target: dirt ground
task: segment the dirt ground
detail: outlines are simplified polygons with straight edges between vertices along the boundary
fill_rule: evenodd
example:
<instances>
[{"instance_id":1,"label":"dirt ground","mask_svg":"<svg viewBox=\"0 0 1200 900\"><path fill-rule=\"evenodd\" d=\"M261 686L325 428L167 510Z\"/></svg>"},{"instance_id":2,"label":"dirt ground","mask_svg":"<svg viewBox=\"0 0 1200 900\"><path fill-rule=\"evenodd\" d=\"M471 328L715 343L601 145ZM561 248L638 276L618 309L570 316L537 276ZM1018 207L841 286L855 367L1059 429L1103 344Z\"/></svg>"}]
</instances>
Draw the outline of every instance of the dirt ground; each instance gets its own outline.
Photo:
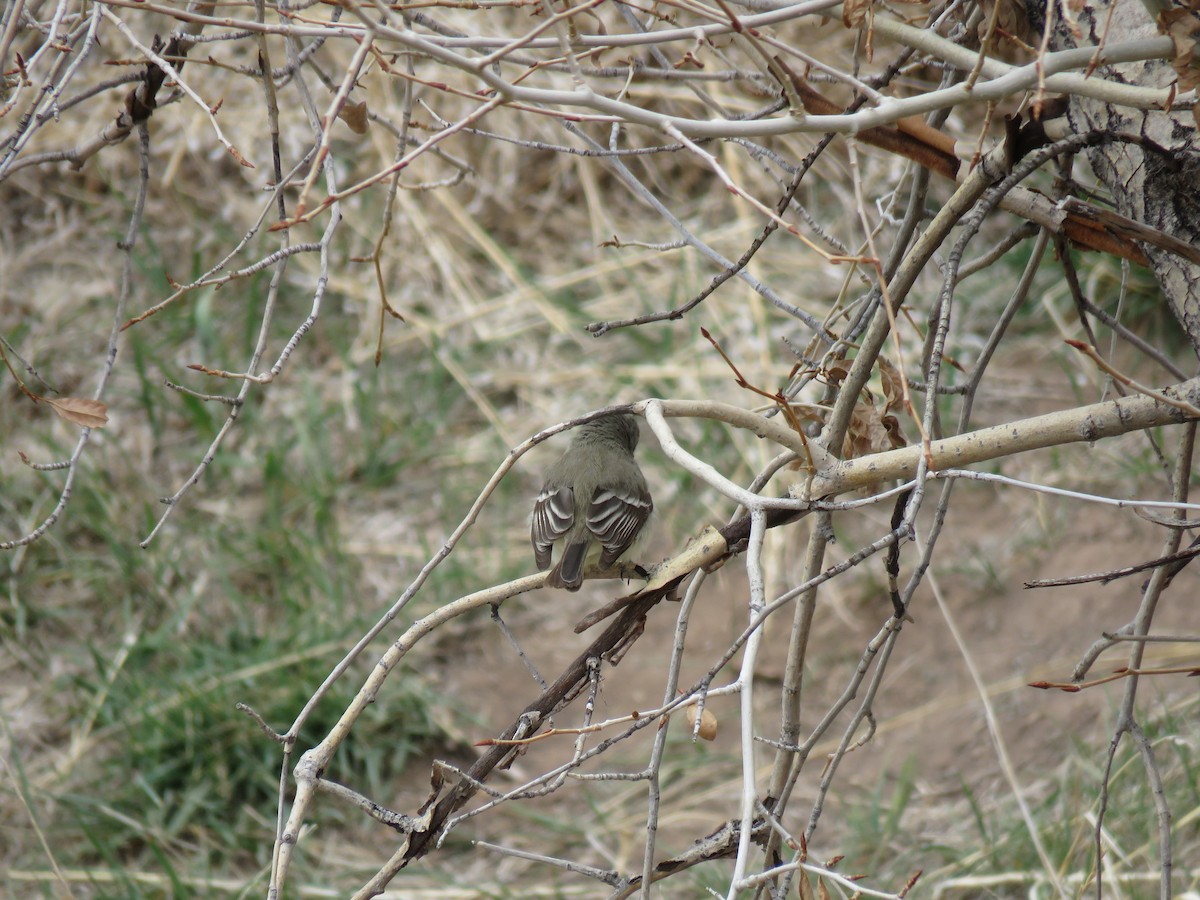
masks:
<instances>
[{"instance_id":1,"label":"dirt ground","mask_svg":"<svg viewBox=\"0 0 1200 900\"><path fill-rule=\"evenodd\" d=\"M1026 590L1023 581L1094 572L1151 559L1161 554L1161 530L1126 510L1080 504L976 484L961 484L941 545L933 575L993 705L999 730L1022 791L1032 803L1049 792L1065 760L1082 756L1098 769L1103 764L1125 682L1119 681L1075 693L1030 688L1032 681L1066 681L1093 640L1128 623L1138 606L1140 575L1112 583ZM987 726L979 693L928 582L919 590L874 704L878 727L873 740L844 759L817 833L814 855L844 851L847 815L871 793L890 789L903 771L915 788L903 821L914 843L950 844L963 837L967 792L985 810L1011 801L1011 792ZM856 579L832 583L820 603L805 686L804 725L809 729L843 689L865 647L889 614L880 560L872 560ZM670 747L681 769L706 768L706 775L681 775L693 787L664 799L664 853L680 849L738 813L738 699L722 696L710 704L722 723L715 743L695 750L685 739ZM480 626L446 672L445 689L459 699L469 697L480 718L463 733L476 741L502 729L537 692L529 674L493 629ZM572 595L543 592L519 598L505 607L504 616L544 678L552 679L588 640L571 632L571 623L615 593L609 585ZM660 705L677 608L665 604L652 612L646 633L615 670L607 671L596 720ZM746 616L746 587L739 560L715 575L693 616L681 684L689 685L742 629ZM778 721L779 688L791 619L791 609L769 624L759 658L756 698L758 734L773 739ZM1200 576L1190 568L1179 575L1160 604L1153 631L1172 635L1193 631ZM640 867L640 834L644 833L644 788L622 787L624 851L607 858L609 865ZM817 790L824 759L842 733L840 722L819 745L795 791L788 826L802 831ZM1195 693L1196 685L1181 675L1142 679L1138 709L1147 715ZM569 759L571 738L533 745L514 767L511 784ZM841 560L879 530L878 516L848 522L829 560ZM1146 666L1194 664L1194 644L1152 644ZM1129 643L1105 652L1090 677L1104 676L1127 660ZM645 764L649 736L616 752L629 770ZM758 754L760 788L774 751L763 745ZM578 723L579 701L556 721L565 728ZM917 557L917 547L905 547L901 573L906 576ZM428 783L414 770L411 797L423 795ZM913 850L910 871L937 864ZM718 686L735 678L740 654L717 680ZM802 548L806 531L785 539Z\"/></svg>"}]
</instances>

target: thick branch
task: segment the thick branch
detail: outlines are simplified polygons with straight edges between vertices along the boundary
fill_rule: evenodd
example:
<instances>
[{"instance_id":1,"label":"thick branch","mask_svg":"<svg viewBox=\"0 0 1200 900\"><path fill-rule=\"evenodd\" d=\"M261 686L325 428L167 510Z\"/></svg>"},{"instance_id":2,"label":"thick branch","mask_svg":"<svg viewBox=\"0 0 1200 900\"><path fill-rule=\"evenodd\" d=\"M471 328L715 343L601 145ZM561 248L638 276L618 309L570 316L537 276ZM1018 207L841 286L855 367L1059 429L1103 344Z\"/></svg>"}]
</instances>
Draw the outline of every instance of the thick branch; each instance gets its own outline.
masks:
<instances>
[{"instance_id":1,"label":"thick branch","mask_svg":"<svg viewBox=\"0 0 1200 900\"><path fill-rule=\"evenodd\" d=\"M931 451L930 468L936 470L963 466L988 460L1007 457L1020 452L1082 441L1093 441L1151 427L1182 423L1190 418L1182 409L1144 396L1137 395L1003 424L934 442L930 446ZM793 494L808 499L820 499L858 488L911 477L915 474L922 451L921 445L913 446L844 461L817 473L810 482L798 486ZM1163 390L1164 395L1195 405L1200 401L1200 377Z\"/></svg>"},{"instance_id":2,"label":"thick branch","mask_svg":"<svg viewBox=\"0 0 1200 900\"><path fill-rule=\"evenodd\" d=\"M500 736L501 741L510 740L522 732L527 736L535 732L543 720L566 704L588 681L589 660L606 658L638 637L646 613L671 591L664 590L639 597L637 601L621 613L563 672L537 699L528 706ZM432 849L442 827L454 812L462 808L477 792L477 785L487 779L496 768L506 767L519 752L519 748L499 742L490 748L470 768L467 772L434 807L427 828L413 834L404 856L403 865L422 856Z\"/></svg>"}]
</instances>

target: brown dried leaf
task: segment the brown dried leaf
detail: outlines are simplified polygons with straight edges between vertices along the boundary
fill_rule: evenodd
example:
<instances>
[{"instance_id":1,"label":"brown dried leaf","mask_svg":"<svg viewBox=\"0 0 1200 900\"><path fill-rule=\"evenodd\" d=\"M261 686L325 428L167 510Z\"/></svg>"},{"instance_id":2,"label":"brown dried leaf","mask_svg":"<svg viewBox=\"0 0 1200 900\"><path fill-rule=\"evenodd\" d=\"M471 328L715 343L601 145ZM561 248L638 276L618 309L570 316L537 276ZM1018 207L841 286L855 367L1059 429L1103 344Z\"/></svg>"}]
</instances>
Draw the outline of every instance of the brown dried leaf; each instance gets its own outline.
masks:
<instances>
[{"instance_id":1,"label":"brown dried leaf","mask_svg":"<svg viewBox=\"0 0 1200 900\"><path fill-rule=\"evenodd\" d=\"M886 415L882 417L882 423L888 435L892 450L902 447L907 446L907 442L900 428L898 417L891 415Z\"/></svg>"},{"instance_id":2,"label":"brown dried leaf","mask_svg":"<svg viewBox=\"0 0 1200 900\"><path fill-rule=\"evenodd\" d=\"M902 407L904 394L902 377L898 369L889 359L881 355L877 361L880 371L881 381L886 401L884 411L889 412Z\"/></svg>"},{"instance_id":3,"label":"brown dried leaf","mask_svg":"<svg viewBox=\"0 0 1200 900\"><path fill-rule=\"evenodd\" d=\"M91 428L100 428L107 424L108 420L106 404L100 401L84 398L76 398L72 397L60 398L39 397L38 399L50 405L56 413L66 420L82 427Z\"/></svg>"},{"instance_id":4,"label":"brown dried leaf","mask_svg":"<svg viewBox=\"0 0 1200 900\"><path fill-rule=\"evenodd\" d=\"M843 23L846 28L857 28L865 22L872 4L872 0L846 0L843 5Z\"/></svg>"},{"instance_id":5,"label":"brown dried leaf","mask_svg":"<svg viewBox=\"0 0 1200 900\"><path fill-rule=\"evenodd\" d=\"M866 398L858 403L854 410L843 442L842 455L844 459L850 459L890 450L906 445L895 416L887 415L876 407L873 397L867 392Z\"/></svg>"},{"instance_id":6,"label":"brown dried leaf","mask_svg":"<svg viewBox=\"0 0 1200 900\"><path fill-rule=\"evenodd\" d=\"M998 6L996 13L996 30L1003 35L1008 35L1023 43L1027 43L1033 39L1033 31L1030 25L1024 0L988 0L981 5L984 14L978 26L978 35L982 39L986 34L993 7Z\"/></svg>"},{"instance_id":7,"label":"brown dried leaf","mask_svg":"<svg viewBox=\"0 0 1200 900\"><path fill-rule=\"evenodd\" d=\"M813 900L813 895L811 886L807 874L801 871L798 876L797 881L798 893L801 900Z\"/></svg>"},{"instance_id":8,"label":"brown dried leaf","mask_svg":"<svg viewBox=\"0 0 1200 900\"><path fill-rule=\"evenodd\" d=\"M1188 91L1200 85L1200 55L1197 45L1200 34L1200 13L1181 7L1172 7L1159 15L1159 30L1173 40L1175 55L1170 64L1176 70L1178 87L1182 91Z\"/></svg>"},{"instance_id":9,"label":"brown dried leaf","mask_svg":"<svg viewBox=\"0 0 1200 900\"><path fill-rule=\"evenodd\" d=\"M817 900L831 900L830 894L824 880L819 878L818 881Z\"/></svg>"},{"instance_id":10,"label":"brown dried leaf","mask_svg":"<svg viewBox=\"0 0 1200 900\"><path fill-rule=\"evenodd\" d=\"M840 384L849 373L852 363L850 360L840 359L832 363L826 368L825 373L830 382L834 384Z\"/></svg>"},{"instance_id":11,"label":"brown dried leaf","mask_svg":"<svg viewBox=\"0 0 1200 900\"><path fill-rule=\"evenodd\" d=\"M339 112L338 117L343 120L354 133L361 135L367 132L369 125L367 102L364 100L358 103L345 103Z\"/></svg>"},{"instance_id":12,"label":"brown dried leaf","mask_svg":"<svg viewBox=\"0 0 1200 900\"><path fill-rule=\"evenodd\" d=\"M825 420L821 412L804 406L794 406L788 403L785 419L790 427L796 430L799 423L808 423L823 424Z\"/></svg>"}]
</instances>

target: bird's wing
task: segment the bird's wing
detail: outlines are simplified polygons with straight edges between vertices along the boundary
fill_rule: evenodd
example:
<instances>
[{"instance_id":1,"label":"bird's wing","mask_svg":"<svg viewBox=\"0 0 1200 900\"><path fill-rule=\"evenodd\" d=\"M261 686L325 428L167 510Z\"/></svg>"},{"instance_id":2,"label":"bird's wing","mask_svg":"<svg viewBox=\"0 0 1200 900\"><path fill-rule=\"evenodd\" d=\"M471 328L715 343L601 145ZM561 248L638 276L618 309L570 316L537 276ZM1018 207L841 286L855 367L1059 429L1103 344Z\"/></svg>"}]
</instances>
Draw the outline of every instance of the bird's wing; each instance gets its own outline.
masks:
<instances>
[{"instance_id":1,"label":"bird's wing","mask_svg":"<svg viewBox=\"0 0 1200 900\"><path fill-rule=\"evenodd\" d=\"M550 567L553 543L569 530L574 521L574 503L572 490L566 486L556 489L544 487L536 499L533 512L531 531L531 539L538 568L543 570Z\"/></svg>"},{"instance_id":2,"label":"bird's wing","mask_svg":"<svg viewBox=\"0 0 1200 900\"><path fill-rule=\"evenodd\" d=\"M592 497L587 516L587 528L600 542L604 549L600 562L601 567L611 566L629 547L652 512L653 506L648 490L643 485L631 492L609 487L598 487Z\"/></svg>"}]
</instances>

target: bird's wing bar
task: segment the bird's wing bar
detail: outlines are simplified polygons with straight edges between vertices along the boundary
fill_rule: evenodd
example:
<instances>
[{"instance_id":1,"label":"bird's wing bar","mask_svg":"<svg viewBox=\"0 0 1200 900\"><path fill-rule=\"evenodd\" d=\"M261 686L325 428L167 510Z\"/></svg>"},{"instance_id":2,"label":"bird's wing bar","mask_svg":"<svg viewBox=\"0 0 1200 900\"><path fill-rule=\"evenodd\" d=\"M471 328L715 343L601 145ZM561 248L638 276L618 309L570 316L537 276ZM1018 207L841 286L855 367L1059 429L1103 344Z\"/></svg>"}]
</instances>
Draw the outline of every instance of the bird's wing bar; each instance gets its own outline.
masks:
<instances>
[{"instance_id":1,"label":"bird's wing bar","mask_svg":"<svg viewBox=\"0 0 1200 900\"><path fill-rule=\"evenodd\" d=\"M653 506L649 493L644 488L634 493L618 491L601 486L594 493L588 510L587 528L601 543L604 548L600 561L602 567L609 567L626 551L652 511Z\"/></svg>"},{"instance_id":2,"label":"bird's wing bar","mask_svg":"<svg viewBox=\"0 0 1200 900\"><path fill-rule=\"evenodd\" d=\"M573 493L569 487L562 487L556 490L542 489L535 502L531 528L531 539L535 555L535 561L540 571L550 567L553 543L569 530L573 523L574 515Z\"/></svg>"}]
</instances>

